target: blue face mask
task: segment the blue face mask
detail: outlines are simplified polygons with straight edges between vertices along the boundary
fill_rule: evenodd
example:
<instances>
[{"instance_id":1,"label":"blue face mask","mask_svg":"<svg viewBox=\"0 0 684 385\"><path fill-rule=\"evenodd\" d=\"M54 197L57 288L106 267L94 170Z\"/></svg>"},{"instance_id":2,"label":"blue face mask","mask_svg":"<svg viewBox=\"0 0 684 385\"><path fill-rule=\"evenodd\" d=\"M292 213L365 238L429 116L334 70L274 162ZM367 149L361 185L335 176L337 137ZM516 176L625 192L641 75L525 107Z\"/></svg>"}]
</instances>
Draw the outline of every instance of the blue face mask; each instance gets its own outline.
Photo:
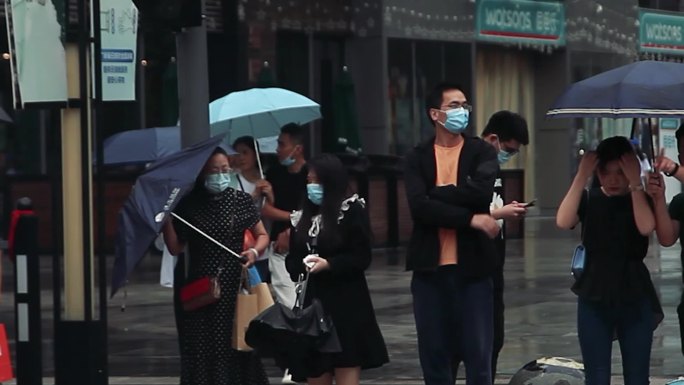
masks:
<instances>
[{"instance_id":1,"label":"blue face mask","mask_svg":"<svg viewBox=\"0 0 684 385\"><path fill-rule=\"evenodd\" d=\"M280 164L286 167L288 167L294 164L295 163L295 159L290 156L280 161Z\"/></svg>"},{"instance_id":2,"label":"blue face mask","mask_svg":"<svg viewBox=\"0 0 684 385\"><path fill-rule=\"evenodd\" d=\"M280 164L286 167L288 167L294 164L296 161L292 156L293 154L296 150L296 145L295 147L288 157L282 160L280 160Z\"/></svg>"},{"instance_id":3,"label":"blue face mask","mask_svg":"<svg viewBox=\"0 0 684 385\"><path fill-rule=\"evenodd\" d=\"M207 191L213 194L217 194L223 191L230 186L231 182L231 173L213 173L215 174L210 174L205 177L205 187Z\"/></svg>"},{"instance_id":4,"label":"blue face mask","mask_svg":"<svg viewBox=\"0 0 684 385\"><path fill-rule=\"evenodd\" d=\"M240 183L239 177L236 172L232 171L231 170L228 174L230 181L229 179L228 187L232 188L236 190L243 191L243 189Z\"/></svg>"},{"instance_id":5,"label":"blue face mask","mask_svg":"<svg viewBox=\"0 0 684 385\"><path fill-rule=\"evenodd\" d=\"M500 150L498 153L498 163L501 165L509 161L513 155L513 154L503 150Z\"/></svg>"},{"instance_id":6,"label":"blue face mask","mask_svg":"<svg viewBox=\"0 0 684 385\"><path fill-rule=\"evenodd\" d=\"M446 119L443 125L450 133L456 134L460 134L466 131L469 121L469 111L462 107L446 111Z\"/></svg>"},{"instance_id":7,"label":"blue face mask","mask_svg":"<svg viewBox=\"0 0 684 385\"><path fill-rule=\"evenodd\" d=\"M313 183L309 183L311 184L307 184L307 194L308 198L313 204L317 205L321 205L323 198L323 187L319 184Z\"/></svg>"}]
</instances>

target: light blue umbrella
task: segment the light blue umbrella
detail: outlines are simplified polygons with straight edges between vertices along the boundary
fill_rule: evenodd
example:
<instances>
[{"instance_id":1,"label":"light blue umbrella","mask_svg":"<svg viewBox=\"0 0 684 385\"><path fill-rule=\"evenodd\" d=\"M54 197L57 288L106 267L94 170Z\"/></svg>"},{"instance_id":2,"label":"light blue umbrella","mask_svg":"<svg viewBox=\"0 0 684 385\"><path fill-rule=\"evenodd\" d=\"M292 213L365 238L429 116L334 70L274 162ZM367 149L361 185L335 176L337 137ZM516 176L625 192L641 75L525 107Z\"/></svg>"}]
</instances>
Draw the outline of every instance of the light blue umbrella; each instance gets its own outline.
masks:
<instances>
[{"instance_id":1,"label":"light blue umbrella","mask_svg":"<svg viewBox=\"0 0 684 385\"><path fill-rule=\"evenodd\" d=\"M306 124L321 117L319 104L306 97L294 92L280 88L253 88L248 90L235 92L229 94L210 103L209 108L209 116L212 136L221 133L227 133L226 140L230 141L242 136L252 136L256 138L261 138L278 135L282 126L289 123Z\"/></svg>"}]
</instances>

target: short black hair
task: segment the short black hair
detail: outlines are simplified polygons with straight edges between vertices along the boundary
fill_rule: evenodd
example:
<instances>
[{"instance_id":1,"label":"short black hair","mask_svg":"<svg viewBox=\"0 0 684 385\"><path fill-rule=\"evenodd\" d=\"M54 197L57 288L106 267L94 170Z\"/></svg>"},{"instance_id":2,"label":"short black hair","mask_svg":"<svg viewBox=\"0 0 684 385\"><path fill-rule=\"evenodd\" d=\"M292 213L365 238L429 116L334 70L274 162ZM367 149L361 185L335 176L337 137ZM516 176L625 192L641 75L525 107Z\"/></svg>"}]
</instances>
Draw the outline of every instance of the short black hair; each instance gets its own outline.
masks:
<instances>
[{"instance_id":1,"label":"short black hair","mask_svg":"<svg viewBox=\"0 0 684 385\"><path fill-rule=\"evenodd\" d=\"M302 126L298 124L294 123L289 123L281 127L281 134L287 134L295 144L304 145L305 138L304 135L304 130Z\"/></svg>"},{"instance_id":2,"label":"short black hair","mask_svg":"<svg viewBox=\"0 0 684 385\"><path fill-rule=\"evenodd\" d=\"M526 120L519 114L507 110L503 110L495 113L491 116L483 131L482 136L494 134L498 136L500 141L508 141L513 139L524 145L529 145L529 134Z\"/></svg>"},{"instance_id":3,"label":"short black hair","mask_svg":"<svg viewBox=\"0 0 684 385\"><path fill-rule=\"evenodd\" d=\"M255 141L253 137L251 136L244 136L237 138L232 144L233 150L234 148L235 150L238 145L243 145L247 147L251 150L256 154L257 154L258 144L258 142L255 148Z\"/></svg>"},{"instance_id":4,"label":"short black hair","mask_svg":"<svg viewBox=\"0 0 684 385\"><path fill-rule=\"evenodd\" d=\"M676 131L675 134L677 145L677 146L678 152L680 147L682 144L683 139L684 141L684 122L682 123L681 123L679 127Z\"/></svg>"},{"instance_id":5,"label":"short black hair","mask_svg":"<svg viewBox=\"0 0 684 385\"><path fill-rule=\"evenodd\" d=\"M627 137L615 136L602 140L597 147L596 152L598 163L598 169L603 170L607 164L612 161L619 160L623 155L634 151L634 148Z\"/></svg>"},{"instance_id":6,"label":"short black hair","mask_svg":"<svg viewBox=\"0 0 684 385\"><path fill-rule=\"evenodd\" d=\"M457 90L465 93L462 86L458 84L450 82L440 82L434 86L430 92L426 95L425 100L425 111L428 118L432 123L432 118L430 115L430 109L440 109L443 100L443 96L444 92L452 90Z\"/></svg>"}]
</instances>

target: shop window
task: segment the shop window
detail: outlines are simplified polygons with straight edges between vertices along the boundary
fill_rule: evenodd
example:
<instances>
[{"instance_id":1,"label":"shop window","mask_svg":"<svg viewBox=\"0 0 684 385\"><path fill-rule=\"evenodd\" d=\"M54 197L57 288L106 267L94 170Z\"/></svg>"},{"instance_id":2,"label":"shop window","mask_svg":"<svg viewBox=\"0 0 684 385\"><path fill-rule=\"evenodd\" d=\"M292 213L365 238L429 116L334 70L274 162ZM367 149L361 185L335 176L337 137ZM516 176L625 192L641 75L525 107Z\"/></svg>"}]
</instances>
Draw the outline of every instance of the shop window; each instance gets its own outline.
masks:
<instances>
[{"instance_id":1,"label":"shop window","mask_svg":"<svg viewBox=\"0 0 684 385\"><path fill-rule=\"evenodd\" d=\"M413 65L414 49L412 41L396 39L389 39L388 44L388 57L390 126L390 144L395 154L402 155L417 142L417 134L414 129L415 107L416 100L414 94Z\"/></svg>"},{"instance_id":2,"label":"shop window","mask_svg":"<svg viewBox=\"0 0 684 385\"><path fill-rule=\"evenodd\" d=\"M424 102L425 98L432 87L446 77L443 70L443 62L444 52L442 43L436 42L421 41L416 43L416 61L415 59L416 67L415 75L416 85L416 101L417 107L416 115L419 131L419 140L424 140L430 138L434 133L434 128L432 122L425 113ZM449 78L450 82L458 80Z\"/></svg>"},{"instance_id":3,"label":"shop window","mask_svg":"<svg viewBox=\"0 0 684 385\"><path fill-rule=\"evenodd\" d=\"M389 134L391 150L394 154L403 155L418 142L434 135L434 129L431 122L425 112L424 99L431 88L441 81L450 81L461 85L467 97L470 93L472 78L470 44L417 41L402 39L388 39L389 121L390 130Z\"/></svg>"}]
</instances>

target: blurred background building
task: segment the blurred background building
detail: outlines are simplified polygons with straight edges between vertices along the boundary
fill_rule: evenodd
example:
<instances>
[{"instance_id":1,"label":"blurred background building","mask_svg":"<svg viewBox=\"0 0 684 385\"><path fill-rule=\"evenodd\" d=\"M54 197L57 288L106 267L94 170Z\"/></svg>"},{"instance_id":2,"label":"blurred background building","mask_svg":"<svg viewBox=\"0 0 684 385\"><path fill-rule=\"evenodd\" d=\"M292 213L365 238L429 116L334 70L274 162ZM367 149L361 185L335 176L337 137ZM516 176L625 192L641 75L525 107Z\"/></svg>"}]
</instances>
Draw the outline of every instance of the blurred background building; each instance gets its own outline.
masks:
<instances>
[{"instance_id":1,"label":"blurred background building","mask_svg":"<svg viewBox=\"0 0 684 385\"><path fill-rule=\"evenodd\" d=\"M682 38L684 0L578 0L556 1L511 0L205 0L208 40L210 101L230 92L256 86L281 86L308 96L321 104L324 119L315 123L320 129L311 130L310 152L335 151L334 110L335 90L347 70L355 89L361 147L371 163L398 170L399 158L415 144L433 134L424 112L424 96L431 86L444 79L460 83L474 107L471 126L474 135L481 131L491 113L505 108L527 117L532 141L507 167L511 197L528 200L537 197L542 212L552 212L559 204L576 167L579 149L591 149L602 137L629 132L625 122L606 120L546 120L546 109L568 84L609 69L640 59L683 61L684 47L656 33L647 34L650 27L665 23ZM140 26L138 50L137 102L106 102L99 113L104 118L96 134L105 137L123 130L174 125L178 120L178 105L175 39L172 31ZM59 111L34 109L13 111L9 61L0 61L0 104L14 116L14 124L0 127L0 172L7 202L49 176L59 138ZM400 178L382 185L393 193L399 212L405 210ZM0 51L7 52L7 27L0 28Z\"/></svg>"}]
</instances>

